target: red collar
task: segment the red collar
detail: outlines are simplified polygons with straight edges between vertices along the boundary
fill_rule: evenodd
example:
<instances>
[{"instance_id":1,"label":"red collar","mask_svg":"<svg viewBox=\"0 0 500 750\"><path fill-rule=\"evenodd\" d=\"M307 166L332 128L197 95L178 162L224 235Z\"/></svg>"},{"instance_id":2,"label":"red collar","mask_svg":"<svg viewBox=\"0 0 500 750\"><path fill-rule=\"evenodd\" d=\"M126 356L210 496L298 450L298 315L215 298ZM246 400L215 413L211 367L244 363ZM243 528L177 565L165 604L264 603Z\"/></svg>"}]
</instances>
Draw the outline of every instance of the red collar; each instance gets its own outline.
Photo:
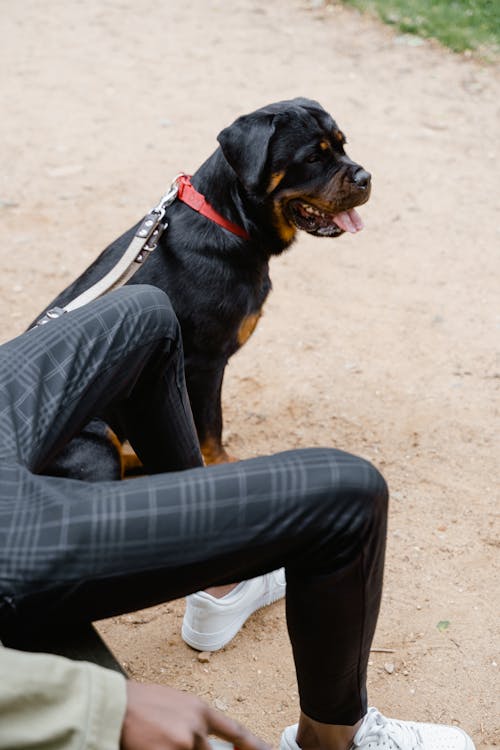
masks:
<instances>
[{"instance_id":1,"label":"red collar","mask_svg":"<svg viewBox=\"0 0 500 750\"><path fill-rule=\"evenodd\" d=\"M188 175L182 175L177 178L178 188L177 199L186 204L207 218L240 237L249 241L250 236L242 227L226 219L213 208L206 200L204 196L195 189L191 183L191 177Z\"/></svg>"}]
</instances>

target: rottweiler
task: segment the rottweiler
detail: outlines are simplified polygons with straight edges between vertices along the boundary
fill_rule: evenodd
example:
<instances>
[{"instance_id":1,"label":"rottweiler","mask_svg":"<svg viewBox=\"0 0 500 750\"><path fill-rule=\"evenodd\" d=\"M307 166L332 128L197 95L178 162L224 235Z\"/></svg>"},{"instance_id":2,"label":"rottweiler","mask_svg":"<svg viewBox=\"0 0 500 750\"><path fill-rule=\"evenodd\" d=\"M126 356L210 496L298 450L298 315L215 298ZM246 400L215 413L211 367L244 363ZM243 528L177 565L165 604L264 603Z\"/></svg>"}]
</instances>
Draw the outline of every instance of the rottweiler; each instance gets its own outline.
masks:
<instances>
[{"instance_id":1,"label":"rottweiler","mask_svg":"<svg viewBox=\"0 0 500 750\"><path fill-rule=\"evenodd\" d=\"M218 147L186 183L198 203L209 207L209 218L178 198L167 210L168 227L155 251L128 283L156 284L168 294L182 328L187 388L204 459L207 464L230 460L222 444L221 388L227 360L246 342L254 330L271 287L268 264L271 256L279 255L294 242L299 229L316 236L333 238L363 228L355 208L370 199L371 175L345 153L346 138L332 117L315 101L303 97L274 103L242 116L218 134ZM48 471L91 480L120 478L123 468L117 442L108 440L111 431L95 419ZM94 263L47 307L63 306L96 282L115 265L136 232L138 224L107 247Z\"/></svg>"}]
</instances>

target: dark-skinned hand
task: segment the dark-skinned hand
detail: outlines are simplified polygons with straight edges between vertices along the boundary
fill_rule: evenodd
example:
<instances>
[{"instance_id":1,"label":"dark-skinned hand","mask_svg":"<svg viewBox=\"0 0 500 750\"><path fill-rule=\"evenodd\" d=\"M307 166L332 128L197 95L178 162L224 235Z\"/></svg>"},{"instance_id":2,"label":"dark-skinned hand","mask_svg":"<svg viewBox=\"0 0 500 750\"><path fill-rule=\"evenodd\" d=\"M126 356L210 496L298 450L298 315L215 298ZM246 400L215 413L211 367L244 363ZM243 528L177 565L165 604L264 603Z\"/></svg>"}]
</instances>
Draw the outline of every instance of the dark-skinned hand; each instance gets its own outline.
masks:
<instances>
[{"instance_id":1,"label":"dark-skinned hand","mask_svg":"<svg viewBox=\"0 0 500 750\"><path fill-rule=\"evenodd\" d=\"M121 750L210 750L208 735L213 734L231 743L239 750L270 750L269 746L237 722L214 709L197 697L168 687L150 684L144 684L129 680L127 684L127 706L121 734Z\"/></svg>"}]
</instances>

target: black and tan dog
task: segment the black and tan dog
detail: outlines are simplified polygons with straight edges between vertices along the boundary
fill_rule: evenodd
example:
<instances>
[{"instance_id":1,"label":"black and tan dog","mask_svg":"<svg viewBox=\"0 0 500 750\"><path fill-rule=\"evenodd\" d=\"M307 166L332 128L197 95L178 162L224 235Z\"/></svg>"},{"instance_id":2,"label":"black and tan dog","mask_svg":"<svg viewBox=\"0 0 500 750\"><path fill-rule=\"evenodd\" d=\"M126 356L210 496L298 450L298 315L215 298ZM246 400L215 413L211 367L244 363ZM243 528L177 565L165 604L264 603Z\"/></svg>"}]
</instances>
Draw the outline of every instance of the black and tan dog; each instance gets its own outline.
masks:
<instances>
[{"instance_id":1,"label":"black and tan dog","mask_svg":"<svg viewBox=\"0 0 500 750\"><path fill-rule=\"evenodd\" d=\"M370 194L370 174L346 155L344 135L330 115L316 101L299 98L272 104L239 118L218 135L219 147L192 177L192 184L216 212L234 225L232 231L198 213L179 199L167 209L168 226L157 249L129 283L146 283L155 285L167 292L180 322L183 337L187 386L204 458L207 463L229 460L222 444L221 390L225 366L230 356L244 344L255 328L271 286L268 270L269 257L282 253L294 240L299 229L320 237L337 237L345 231L356 232L363 226L354 207L366 202ZM94 422L60 460L55 472L90 479L115 478L120 476L120 460L112 447L106 456L101 440L108 432ZM119 259L133 236L136 226L111 244L83 274L48 306L62 306L100 279Z\"/></svg>"}]
</instances>

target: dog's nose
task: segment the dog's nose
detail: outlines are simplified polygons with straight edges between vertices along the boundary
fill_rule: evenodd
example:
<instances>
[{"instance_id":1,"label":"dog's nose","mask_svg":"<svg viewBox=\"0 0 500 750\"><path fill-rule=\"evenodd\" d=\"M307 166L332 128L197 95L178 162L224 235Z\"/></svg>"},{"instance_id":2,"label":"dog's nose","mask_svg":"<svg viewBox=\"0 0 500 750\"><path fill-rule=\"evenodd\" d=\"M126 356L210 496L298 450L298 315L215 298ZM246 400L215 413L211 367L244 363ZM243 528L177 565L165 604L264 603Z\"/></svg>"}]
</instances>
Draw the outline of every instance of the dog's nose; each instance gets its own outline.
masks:
<instances>
[{"instance_id":1,"label":"dog's nose","mask_svg":"<svg viewBox=\"0 0 500 750\"><path fill-rule=\"evenodd\" d=\"M371 180L371 174L365 170L360 166L355 172L353 176L353 181L359 188L366 189L369 187Z\"/></svg>"}]
</instances>

